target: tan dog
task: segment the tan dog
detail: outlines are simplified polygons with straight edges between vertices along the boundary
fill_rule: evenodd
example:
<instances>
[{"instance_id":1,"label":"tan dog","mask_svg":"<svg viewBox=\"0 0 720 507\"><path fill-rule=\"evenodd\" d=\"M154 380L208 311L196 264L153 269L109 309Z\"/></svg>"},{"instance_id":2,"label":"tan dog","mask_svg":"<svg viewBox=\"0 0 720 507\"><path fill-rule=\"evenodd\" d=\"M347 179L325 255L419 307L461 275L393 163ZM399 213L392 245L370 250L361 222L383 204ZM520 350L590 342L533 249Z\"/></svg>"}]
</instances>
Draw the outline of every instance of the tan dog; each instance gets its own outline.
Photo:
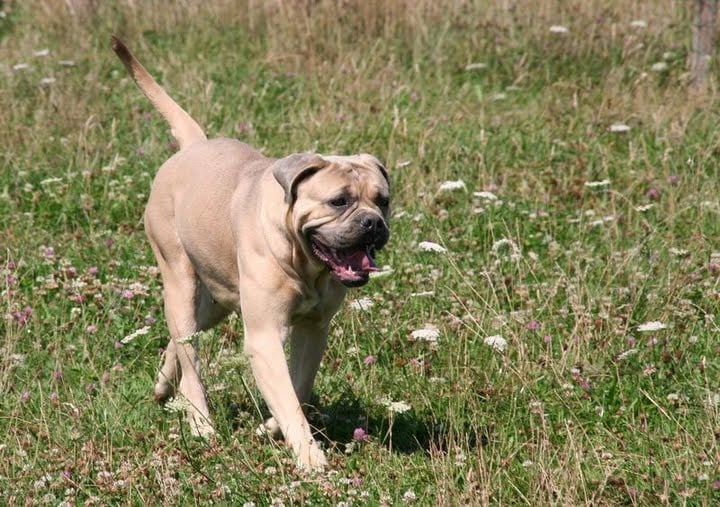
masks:
<instances>
[{"instance_id":1,"label":"tan dog","mask_svg":"<svg viewBox=\"0 0 720 507\"><path fill-rule=\"evenodd\" d=\"M372 255L388 241L389 182L386 171L375 157L364 154L347 157L297 153L281 159L270 159L246 144L226 138L208 140L199 125L165 93L119 39L112 37L112 47L146 96L169 123L181 149L161 166L154 181L145 213L145 228L162 276L166 317L171 337L154 391L161 401L175 395L175 388L190 403L187 413L192 432L204 436L214 433L192 337L215 324L232 311L241 311L244 325L244 345L255 379L273 417L264 425L273 433L281 432L301 467L322 468L327 460L314 438L302 408L309 398L322 355L326 347L329 323L342 301L346 288L365 284L376 267ZM285 360L283 344L290 337L291 346L289 366Z\"/></svg>"}]
</instances>

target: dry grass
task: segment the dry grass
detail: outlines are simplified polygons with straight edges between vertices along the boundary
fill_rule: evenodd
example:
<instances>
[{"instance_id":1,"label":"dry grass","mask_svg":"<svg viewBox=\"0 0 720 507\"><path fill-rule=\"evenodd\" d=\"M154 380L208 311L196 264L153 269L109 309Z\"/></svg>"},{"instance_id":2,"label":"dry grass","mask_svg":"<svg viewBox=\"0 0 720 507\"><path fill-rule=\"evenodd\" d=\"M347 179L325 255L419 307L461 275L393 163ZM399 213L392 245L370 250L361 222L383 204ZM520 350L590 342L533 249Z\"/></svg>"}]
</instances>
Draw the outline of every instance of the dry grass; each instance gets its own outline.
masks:
<instances>
[{"instance_id":1,"label":"dry grass","mask_svg":"<svg viewBox=\"0 0 720 507\"><path fill-rule=\"evenodd\" d=\"M716 83L700 96L688 93L685 60L690 34L687 5L679 2L569 1L385 2L377 1L213 2L93 2L72 14L64 1L5 2L0 25L0 138L5 140L0 179L0 214L9 219L0 233L2 336L0 379L0 485L9 503L223 503L348 504L713 505L720 493L717 323L720 263L718 213ZM109 49L109 33L120 34L166 87L211 133L239 137L275 155L304 150L377 153L392 171L394 192L393 240L383 259L395 272L349 297L373 301L370 310L342 309L317 386L318 425L325 434L334 473L311 479L297 474L280 448L254 436L256 394L239 352L239 322L228 322L203 345L206 378L221 436L211 446L190 440L174 414L163 413L148 400L159 349L166 341L159 302L160 288L139 220L154 170L171 152L167 129L130 82ZM392 417L378 401L382 396L412 404L410 412ZM411 332L431 325L440 331L438 344L412 340ZM419 241L443 243L447 255L419 251ZM152 331L124 345L115 342L147 324ZM440 191L441 182L460 179L467 190ZM668 329L643 333L639 323L661 321ZM352 442L355 426L369 431L368 442ZM485 341L500 335L507 347L497 351ZM611 132L612 124L627 125L628 132Z\"/></svg>"}]
</instances>

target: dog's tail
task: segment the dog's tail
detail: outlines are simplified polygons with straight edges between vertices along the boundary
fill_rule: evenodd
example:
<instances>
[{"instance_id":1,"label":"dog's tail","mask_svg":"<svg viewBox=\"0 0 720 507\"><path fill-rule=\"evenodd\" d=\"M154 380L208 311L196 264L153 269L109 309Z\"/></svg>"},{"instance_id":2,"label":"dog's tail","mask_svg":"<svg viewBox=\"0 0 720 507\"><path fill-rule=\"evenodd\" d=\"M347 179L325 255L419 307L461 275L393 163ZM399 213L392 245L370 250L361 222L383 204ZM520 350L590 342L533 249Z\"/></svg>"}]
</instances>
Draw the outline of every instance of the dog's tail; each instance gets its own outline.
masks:
<instances>
[{"instance_id":1,"label":"dog's tail","mask_svg":"<svg viewBox=\"0 0 720 507\"><path fill-rule=\"evenodd\" d=\"M206 140L206 136L202 129L194 119L171 98L134 56L121 40L113 35L112 40L112 48L123 63L132 77L143 92L170 125L172 134L178 143L181 149L197 141Z\"/></svg>"}]
</instances>

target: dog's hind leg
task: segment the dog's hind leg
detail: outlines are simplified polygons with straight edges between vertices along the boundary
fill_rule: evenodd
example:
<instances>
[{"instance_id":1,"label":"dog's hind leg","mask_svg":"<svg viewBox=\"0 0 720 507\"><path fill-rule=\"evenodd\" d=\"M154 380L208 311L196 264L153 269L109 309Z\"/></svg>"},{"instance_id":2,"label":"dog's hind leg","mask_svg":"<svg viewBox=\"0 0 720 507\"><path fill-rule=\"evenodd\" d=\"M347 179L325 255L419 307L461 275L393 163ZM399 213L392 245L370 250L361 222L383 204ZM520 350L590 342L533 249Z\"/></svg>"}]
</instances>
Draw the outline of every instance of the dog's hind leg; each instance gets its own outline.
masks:
<instances>
[{"instance_id":1,"label":"dog's hind leg","mask_svg":"<svg viewBox=\"0 0 720 507\"><path fill-rule=\"evenodd\" d=\"M163 241L161 249L152 234L148 233L149 238L157 259L163 283L165 315L170 333L170 342L165 353L164 363L160 369L154 390L156 399L163 400L174 395L177 389L187 403L187 417L194 435L206 436L215 433L210 420L207 401L200 374L200 362L194 347L198 332L208 328L220 320L228 312L213 303L211 296L197 278L191 263L178 241Z\"/></svg>"}]
</instances>

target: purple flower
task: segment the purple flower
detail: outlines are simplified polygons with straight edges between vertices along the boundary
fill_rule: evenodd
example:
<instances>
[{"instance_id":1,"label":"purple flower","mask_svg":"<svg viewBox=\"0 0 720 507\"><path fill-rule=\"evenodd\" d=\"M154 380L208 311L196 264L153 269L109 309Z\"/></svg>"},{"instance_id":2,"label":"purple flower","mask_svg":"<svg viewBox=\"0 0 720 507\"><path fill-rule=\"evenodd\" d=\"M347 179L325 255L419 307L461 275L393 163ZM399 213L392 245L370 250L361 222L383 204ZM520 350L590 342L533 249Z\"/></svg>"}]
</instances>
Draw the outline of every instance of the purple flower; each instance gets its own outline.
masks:
<instances>
[{"instance_id":1,"label":"purple flower","mask_svg":"<svg viewBox=\"0 0 720 507\"><path fill-rule=\"evenodd\" d=\"M147 317L146 315L145 322L149 325L151 325L155 323L156 322L156 318L154 316L150 315L148 315Z\"/></svg>"},{"instance_id":2,"label":"purple flower","mask_svg":"<svg viewBox=\"0 0 720 507\"><path fill-rule=\"evenodd\" d=\"M537 320L533 320L529 322L528 322L526 326L528 330L535 331L533 330L537 330L540 328L540 324Z\"/></svg>"},{"instance_id":3,"label":"purple flower","mask_svg":"<svg viewBox=\"0 0 720 507\"><path fill-rule=\"evenodd\" d=\"M69 296L69 299L74 302L81 303L84 301L84 296L80 294L74 294Z\"/></svg>"},{"instance_id":4,"label":"purple flower","mask_svg":"<svg viewBox=\"0 0 720 507\"><path fill-rule=\"evenodd\" d=\"M91 334L96 332L97 330L97 326L91 324L86 327L86 332Z\"/></svg>"},{"instance_id":5,"label":"purple flower","mask_svg":"<svg viewBox=\"0 0 720 507\"><path fill-rule=\"evenodd\" d=\"M30 306L26 306L21 310L17 310L11 313L14 320L21 326L25 325L29 320L32 314L32 309Z\"/></svg>"},{"instance_id":6,"label":"purple flower","mask_svg":"<svg viewBox=\"0 0 720 507\"><path fill-rule=\"evenodd\" d=\"M363 363L368 366L374 364L376 360L375 356L371 355L369 355L364 358Z\"/></svg>"},{"instance_id":7,"label":"purple flower","mask_svg":"<svg viewBox=\"0 0 720 507\"><path fill-rule=\"evenodd\" d=\"M51 392L49 396L49 400L52 402L56 402L59 400L59 396L57 392Z\"/></svg>"},{"instance_id":8,"label":"purple flower","mask_svg":"<svg viewBox=\"0 0 720 507\"><path fill-rule=\"evenodd\" d=\"M21 393L21 399L22 401L26 401L30 399L30 392L26 390Z\"/></svg>"},{"instance_id":9,"label":"purple flower","mask_svg":"<svg viewBox=\"0 0 720 507\"><path fill-rule=\"evenodd\" d=\"M551 335L546 335L544 336L543 337L543 341L546 343L551 343L552 339Z\"/></svg>"},{"instance_id":10,"label":"purple flower","mask_svg":"<svg viewBox=\"0 0 720 507\"><path fill-rule=\"evenodd\" d=\"M66 469L67 470L63 470L60 474L61 479L65 480L69 480L71 479L71 475L70 471Z\"/></svg>"},{"instance_id":11,"label":"purple flower","mask_svg":"<svg viewBox=\"0 0 720 507\"><path fill-rule=\"evenodd\" d=\"M628 345L631 347L635 345L636 341L635 337L631 336L630 335L627 339Z\"/></svg>"},{"instance_id":12,"label":"purple flower","mask_svg":"<svg viewBox=\"0 0 720 507\"><path fill-rule=\"evenodd\" d=\"M55 371L54 369L52 376L53 380L57 381L61 381L63 379L63 375L61 370L57 369Z\"/></svg>"},{"instance_id":13,"label":"purple flower","mask_svg":"<svg viewBox=\"0 0 720 507\"><path fill-rule=\"evenodd\" d=\"M135 295L133 291L128 289L126 289L121 292L121 296L126 299L132 299L134 296Z\"/></svg>"},{"instance_id":14,"label":"purple flower","mask_svg":"<svg viewBox=\"0 0 720 507\"><path fill-rule=\"evenodd\" d=\"M679 182L679 176L675 175L670 175L668 178L668 182L669 184L674 186L678 184Z\"/></svg>"},{"instance_id":15,"label":"purple flower","mask_svg":"<svg viewBox=\"0 0 720 507\"><path fill-rule=\"evenodd\" d=\"M652 200L657 199L660 197L660 191L655 188L651 188L647 191L646 195L648 198Z\"/></svg>"},{"instance_id":16,"label":"purple flower","mask_svg":"<svg viewBox=\"0 0 720 507\"><path fill-rule=\"evenodd\" d=\"M45 257L49 259L51 259L55 257L55 252L53 247L47 247L44 252Z\"/></svg>"},{"instance_id":17,"label":"purple flower","mask_svg":"<svg viewBox=\"0 0 720 507\"><path fill-rule=\"evenodd\" d=\"M414 102L418 100L419 98L418 94L416 92L412 92L410 95L410 100Z\"/></svg>"},{"instance_id":18,"label":"purple flower","mask_svg":"<svg viewBox=\"0 0 720 507\"><path fill-rule=\"evenodd\" d=\"M364 441L368 439L368 434L363 428L359 427L353 431L353 440L358 441Z\"/></svg>"},{"instance_id":19,"label":"purple flower","mask_svg":"<svg viewBox=\"0 0 720 507\"><path fill-rule=\"evenodd\" d=\"M96 266L92 266L88 268L87 271L88 274L93 276L97 274L99 270L98 269Z\"/></svg>"},{"instance_id":20,"label":"purple flower","mask_svg":"<svg viewBox=\"0 0 720 507\"><path fill-rule=\"evenodd\" d=\"M139 156L143 156L145 153L144 147L140 146L136 148L136 154Z\"/></svg>"},{"instance_id":21,"label":"purple flower","mask_svg":"<svg viewBox=\"0 0 720 507\"><path fill-rule=\"evenodd\" d=\"M114 343L114 345L115 349L119 349L123 347L123 344L118 340L117 339Z\"/></svg>"},{"instance_id":22,"label":"purple flower","mask_svg":"<svg viewBox=\"0 0 720 507\"><path fill-rule=\"evenodd\" d=\"M107 238L106 240L105 238L105 245L109 248L113 246L114 242L115 241L111 238Z\"/></svg>"},{"instance_id":23,"label":"purple flower","mask_svg":"<svg viewBox=\"0 0 720 507\"><path fill-rule=\"evenodd\" d=\"M77 274L77 269L73 266L69 266L66 270L66 275L70 278L75 278Z\"/></svg>"}]
</instances>

